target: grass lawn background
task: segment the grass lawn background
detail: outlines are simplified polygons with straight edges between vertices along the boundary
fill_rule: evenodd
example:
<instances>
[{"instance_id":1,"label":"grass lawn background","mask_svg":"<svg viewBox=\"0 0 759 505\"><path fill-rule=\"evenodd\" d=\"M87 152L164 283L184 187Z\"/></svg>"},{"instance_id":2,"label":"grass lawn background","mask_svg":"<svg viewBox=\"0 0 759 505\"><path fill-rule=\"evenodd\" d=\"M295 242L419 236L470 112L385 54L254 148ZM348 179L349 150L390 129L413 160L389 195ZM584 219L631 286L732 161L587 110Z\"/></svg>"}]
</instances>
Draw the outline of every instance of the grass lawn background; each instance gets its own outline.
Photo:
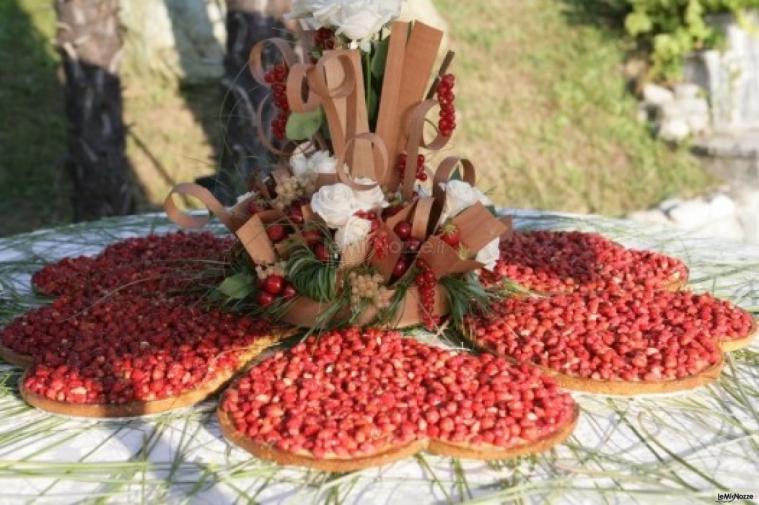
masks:
<instances>
[{"instance_id":1,"label":"grass lawn background","mask_svg":"<svg viewBox=\"0 0 759 505\"><path fill-rule=\"evenodd\" d=\"M459 128L447 153L463 154L475 161L482 185L499 205L552 209L620 215L629 210L646 208L669 196L693 194L704 189L709 182L696 161L684 149L674 150L652 138L645 125L636 122L637 100L626 90L621 68L624 57L623 34L604 0L435 0L436 5L451 25L451 47L458 52L454 66ZM56 20L49 0L7 0L0 3L0 163L0 236L68 221L71 194L60 166L65 150L65 133L57 57L52 44ZM216 84L188 87L127 68L123 72L125 120L130 127L128 151L144 210L155 209L171 184L213 172L222 135L219 113L222 96Z\"/></svg>"}]
</instances>

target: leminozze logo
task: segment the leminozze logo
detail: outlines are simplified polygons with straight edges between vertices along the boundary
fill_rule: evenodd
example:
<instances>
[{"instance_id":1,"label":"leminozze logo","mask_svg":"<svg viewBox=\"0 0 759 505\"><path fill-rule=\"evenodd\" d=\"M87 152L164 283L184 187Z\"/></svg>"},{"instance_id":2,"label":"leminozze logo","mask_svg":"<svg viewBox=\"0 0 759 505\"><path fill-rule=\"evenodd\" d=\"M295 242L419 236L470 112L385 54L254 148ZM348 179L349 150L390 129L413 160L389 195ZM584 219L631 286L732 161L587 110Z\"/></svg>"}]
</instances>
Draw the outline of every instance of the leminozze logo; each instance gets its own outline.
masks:
<instances>
[{"instance_id":1,"label":"leminozze logo","mask_svg":"<svg viewBox=\"0 0 759 505\"><path fill-rule=\"evenodd\" d=\"M728 503L733 502L737 500L754 500L754 494L730 493L718 493L717 498L715 501L717 503Z\"/></svg>"}]
</instances>

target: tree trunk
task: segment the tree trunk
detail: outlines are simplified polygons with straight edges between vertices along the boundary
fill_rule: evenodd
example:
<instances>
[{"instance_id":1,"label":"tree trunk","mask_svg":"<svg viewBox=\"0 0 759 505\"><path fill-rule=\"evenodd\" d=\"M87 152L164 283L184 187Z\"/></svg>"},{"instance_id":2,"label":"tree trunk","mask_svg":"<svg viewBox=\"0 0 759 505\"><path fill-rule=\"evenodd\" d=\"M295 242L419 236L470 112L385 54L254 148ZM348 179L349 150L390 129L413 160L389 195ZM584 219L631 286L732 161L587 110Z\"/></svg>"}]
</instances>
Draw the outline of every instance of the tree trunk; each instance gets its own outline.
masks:
<instances>
[{"instance_id":1,"label":"tree trunk","mask_svg":"<svg viewBox=\"0 0 759 505\"><path fill-rule=\"evenodd\" d=\"M90 220L105 216L126 214L135 211L135 201L130 182L130 169L125 153L125 128L122 116L122 101L120 80L117 73L122 45L122 39L118 19L118 0L54 0L58 20L57 41L63 64L65 79L64 97L68 128L68 155L66 166L73 181L74 220Z\"/></svg>"},{"instance_id":2,"label":"tree trunk","mask_svg":"<svg viewBox=\"0 0 759 505\"><path fill-rule=\"evenodd\" d=\"M250 50L258 41L272 37L287 37L287 30L281 21L281 15L290 3L279 0L226 0L227 14L226 20L227 34L227 52L225 58L225 76L221 82L227 96L224 101L224 123L226 127L224 149L219 173L214 184L208 184L217 196L227 203L233 201L235 195L244 190L252 173L267 171L272 160L268 152L259 142L256 131L255 110L268 91L255 82L247 68ZM266 135L270 137L267 126Z\"/></svg>"}]
</instances>

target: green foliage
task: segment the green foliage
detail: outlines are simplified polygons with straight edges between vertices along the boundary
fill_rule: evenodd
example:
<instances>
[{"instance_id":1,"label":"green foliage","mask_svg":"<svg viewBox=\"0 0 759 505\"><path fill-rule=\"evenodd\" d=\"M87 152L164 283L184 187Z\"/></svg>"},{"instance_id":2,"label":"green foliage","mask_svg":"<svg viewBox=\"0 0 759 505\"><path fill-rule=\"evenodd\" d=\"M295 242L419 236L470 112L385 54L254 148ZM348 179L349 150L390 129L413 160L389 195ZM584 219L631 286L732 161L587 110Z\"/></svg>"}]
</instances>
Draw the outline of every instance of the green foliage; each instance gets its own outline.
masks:
<instances>
[{"instance_id":1,"label":"green foliage","mask_svg":"<svg viewBox=\"0 0 759 505\"><path fill-rule=\"evenodd\" d=\"M299 293L320 302L334 301L336 294L336 283L337 265L332 262L325 263L316 258L311 250L306 247L294 247L287 261L286 268L287 277Z\"/></svg>"},{"instance_id":2,"label":"green foliage","mask_svg":"<svg viewBox=\"0 0 759 505\"><path fill-rule=\"evenodd\" d=\"M233 300L241 300L245 298L254 291L254 279L252 275L244 272L240 272L225 278L221 284L217 288L220 293L227 298Z\"/></svg>"},{"instance_id":3,"label":"green foliage","mask_svg":"<svg viewBox=\"0 0 759 505\"><path fill-rule=\"evenodd\" d=\"M286 126L286 135L289 140L302 140L311 138L319 129L323 121L323 115L322 108L320 107L312 111L299 113L294 111L289 115Z\"/></svg>"},{"instance_id":4,"label":"green foliage","mask_svg":"<svg viewBox=\"0 0 759 505\"><path fill-rule=\"evenodd\" d=\"M487 312L493 302L501 296L494 291L489 290L481 284L477 275L472 273L464 275L454 275L443 277L439 280L440 285L444 288L449 301L451 321L456 328L462 328L463 321L465 316L473 312L479 312L483 313Z\"/></svg>"},{"instance_id":5,"label":"green foliage","mask_svg":"<svg viewBox=\"0 0 759 505\"><path fill-rule=\"evenodd\" d=\"M625 17L625 27L628 33L648 46L651 51L652 69L652 76L666 80L675 78L680 74L683 56L693 50L715 47L720 39L720 33L708 24L706 18L707 14L724 13L732 13L738 16L744 9L759 7L759 0L628 0L633 10Z\"/></svg>"}]
</instances>

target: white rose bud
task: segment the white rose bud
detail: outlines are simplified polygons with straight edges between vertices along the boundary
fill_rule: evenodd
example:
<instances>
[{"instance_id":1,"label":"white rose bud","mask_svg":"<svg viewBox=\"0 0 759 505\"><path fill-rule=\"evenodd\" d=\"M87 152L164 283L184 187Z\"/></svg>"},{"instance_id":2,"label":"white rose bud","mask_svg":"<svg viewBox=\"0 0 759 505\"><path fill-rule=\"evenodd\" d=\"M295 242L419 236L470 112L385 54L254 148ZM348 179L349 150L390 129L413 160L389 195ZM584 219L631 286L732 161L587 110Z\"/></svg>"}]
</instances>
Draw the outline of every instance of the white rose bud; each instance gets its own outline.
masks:
<instances>
[{"instance_id":1,"label":"white rose bud","mask_svg":"<svg viewBox=\"0 0 759 505\"><path fill-rule=\"evenodd\" d=\"M499 250L500 239L496 238L484 246L476 255L475 260L483 264L486 270L493 271L500 256L500 248Z\"/></svg>"},{"instance_id":2,"label":"white rose bud","mask_svg":"<svg viewBox=\"0 0 759 505\"><path fill-rule=\"evenodd\" d=\"M320 216L330 228L338 228L344 225L357 209L354 198L352 189L348 186L342 183L338 183L330 185L322 186L317 192L312 195L311 202L311 209Z\"/></svg>"},{"instance_id":3,"label":"white rose bud","mask_svg":"<svg viewBox=\"0 0 759 505\"><path fill-rule=\"evenodd\" d=\"M358 242L368 236L371 230L371 223L369 220L361 218L357 216L351 216L343 226L338 229L335 235L335 241L340 250L344 250L348 245Z\"/></svg>"},{"instance_id":4,"label":"white rose bud","mask_svg":"<svg viewBox=\"0 0 759 505\"><path fill-rule=\"evenodd\" d=\"M381 188L378 184L377 186L369 190L354 190L353 193L357 208L357 210L367 211L379 208L384 208L389 205ZM376 183L376 181L366 177L361 177L354 179L356 183L367 185Z\"/></svg>"}]
</instances>

